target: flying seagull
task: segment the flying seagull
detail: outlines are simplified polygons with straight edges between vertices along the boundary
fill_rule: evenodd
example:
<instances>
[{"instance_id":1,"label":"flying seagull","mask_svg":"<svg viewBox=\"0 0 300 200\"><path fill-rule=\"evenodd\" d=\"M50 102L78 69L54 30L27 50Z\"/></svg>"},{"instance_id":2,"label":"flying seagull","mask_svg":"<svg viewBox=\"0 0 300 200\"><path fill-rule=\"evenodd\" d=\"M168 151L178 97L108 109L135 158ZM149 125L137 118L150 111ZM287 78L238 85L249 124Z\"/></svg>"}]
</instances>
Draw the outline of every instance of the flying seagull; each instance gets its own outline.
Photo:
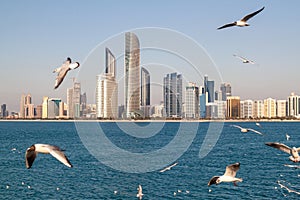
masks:
<instances>
[{"instance_id":1,"label":"flying seagull","mask_svg":"<svg viewBox=\"0 0 300 200\"><path fill-rule=\"evenodd\" d=\"M290 138L290 134L289 136L286 132L286 140L289 140Z\"/></svg>"},{"instance_id":2,"label":"flying seagull","mask_svg":"<svg viewBox=\"0 0 300 200\"><path fill-rule=\"evenodd\" d=\"M78 68L81 65L77 62L72 63L71 59L68 57L66 61L61 65L61 67L55 69L53 72L54 74L56 71L57 75L55 83L54 89L57 89L60 85L64 79L67 74L68 71L74 69Z\"/></svg>"},{"instance_id":3,"label":"flying seagull","mask_svg":"<svg viewBox=\"0 0 300 200\"><path fill-rule=\"evenodd\" d=\"M238 55L234 54L232 55L240 59L241 60L243 61L241 62L248 64L246 63L252 64L256 64L254 62L248 59Z\"/></svg>"},{"instance_id":4,"label":"flying seagull","mask_svg":"<svg viewBox=\"0 0 300 200\"><path fill-rule=\"evenodd\" d=\"M64 164L69 167L72 167L72 165L68 159L59 147L50 145L48 144L34 144L27 149L25 155L25 160L27 169L31 168L32 165L38 153L50 154L58 160Z\"/></svg>"},{"instance_id":5,"label":"flying seagull","mask_svg":"<svg viewBox=\"0 0 300 200\"><path fill-rule=\"evenodd\" d=\"M170 169L178 164L178 162L175 163L159 171L162 172L160 173L167 171L168 170L172 170Z\"/></svg>"},{"instance_id":6,"label":"flying seagull","mask_svg":"<svg viewBox=\"0 0 300 200\"><path fill-rule=\"evenodd\" d=\"M244 128L240 126L236 125L230 125L232 126L240 129L241 131L241 132L245 133L251 131L256 133L260 135L264 135L262 133L253 129L249 128Z\"/></svg>"},{"instance_id":7,"label":"flying seagull","mask_svg":"<svg viewBox=\"0 0 300 200\"><path fill-rule=\"evenodd\" d=\"M246 16L240 20L236 21L232 23L226 24L218 28L218 30L221 29L233 26L238 26L240 27L249 26L248 22L247 24L247 20L248 20L259 13L264 9L264 7L260 9L259 10L252 13Z\"/></svg>"},{"instance_id":8,"label":"flying seagull","mask_svg":"<svg viewBox=\"0 0 300 200\"><path fill-rule=\"evenodd\" d=\"M138 197L136 198L139 198L141 200L143 195L144 195L142 192L142 187L140 184L138 188L137 187L138 192L136 196Z\"/></svg>"},{"instance_id":9,"label":"flying seagull","mask_svg":"<svg viewBox=\"0 0 300 200\"><path fill-rule=\"evenodd\" d=\"M276 142L271 142L267 143L264 143L268 146L270 146L278 149L282 151L291 155L289 158L291 161L296 162L300 162L300 157L298 153L299 151L300 153L300 147L296 148L297 147L292 147L292 148L284 144Z\"/></svg>"},{"instance_id":10,"label":"flying seagull","mask_svg":"<svg viewBox=\"0 0 300 200\"><path fill-rule=\"evenodd\" d=\"M260 123L258 122L254 123L257 124L255 125L261 128L262 127Z\"/></svg>"},{"instance_id":11,"label":"flying seagull","mask_svg":"<svg viewBox=\"0 0 300 200\"><path fill-rule=\"evenodd\" d=\"M237 163L229 165L226 168L224 175L220 176L216 176L212 177L208 183L208 187L209 186L213 184L219 185L221 182L233 182L235 186L236 184L236 182L242 182L242 178L235 178L236 174L240 167L240 163Z\"/></svg>"}]
</instances>

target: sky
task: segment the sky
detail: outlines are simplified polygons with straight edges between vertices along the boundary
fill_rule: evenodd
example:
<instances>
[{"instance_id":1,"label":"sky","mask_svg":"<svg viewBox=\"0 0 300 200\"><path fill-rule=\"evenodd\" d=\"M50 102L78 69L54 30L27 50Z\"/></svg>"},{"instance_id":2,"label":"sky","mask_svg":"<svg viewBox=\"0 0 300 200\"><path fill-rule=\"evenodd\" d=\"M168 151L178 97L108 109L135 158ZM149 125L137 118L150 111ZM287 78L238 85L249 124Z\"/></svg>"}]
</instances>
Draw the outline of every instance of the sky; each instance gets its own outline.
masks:
<instances>
[{"instance_id":1,"label":"sky","mask_svg":"<svg viewBox=\"0 0 300 200\"><path fill-rule=\"evenodd\" d=\"M158 0L148 1L132 0L124 1L120 0L82 1L63 0L45 1L32 0L26 1L10 0L12 1L1 1L0 12L0 25L1 29L0 46L0 104L6 103L9 111L19 111L19 102L22 94L31 93L34 105L41 104L43 96L60 97L66 102L66 90L72 86L72 77L76 77L82 85L82 92L87 92L89 103L94 103L96 75L101 73L104 65L104 53L102 49L106 46L110 47L117 58L119 90L122 97L123 84L122 77L123 69L124 32L131 31L135 32L139 38L141 49L141 62L150 72L153 83L151 95L152 104L157 103L162 99L160 90L164 74L177 71L185 76L185 81L192 81L199 85L203 83L203 75L207 74L210 80L216 80L215 88L219 88L219 82L230 82L233 95L240 96L242 100L251 99L264 99L270 97L277 99L286 99L292 91L300 96L300 69L298 60L300 41L300 16L299 11L300 1L296 0L285 1L275 0L254 0L250 1L230 0L223 1L215 0L191 0L187 1L179 0ZM67 57L71 57L73 61L81 62L81 67L69 73L60 87L54 91L55 75L52 70L61 65ZM249 21L250 27L234 27L217 31L218 26L241 19L244 16L259 9L265 5L264 10ZM255 65L244 64L232 55L237 54L255 61ZM197 65L199 74L193 72L192 64ZM166 47L170 51L157 51ZM151 40L154 44L155 50L151 49ZM91 63L99 68L93 68ZM186 43L192 48L185 47ZM162 37L158 34L167 34ZM186 62L195 59L192 63Z\"/></svg>"}]
</instances>

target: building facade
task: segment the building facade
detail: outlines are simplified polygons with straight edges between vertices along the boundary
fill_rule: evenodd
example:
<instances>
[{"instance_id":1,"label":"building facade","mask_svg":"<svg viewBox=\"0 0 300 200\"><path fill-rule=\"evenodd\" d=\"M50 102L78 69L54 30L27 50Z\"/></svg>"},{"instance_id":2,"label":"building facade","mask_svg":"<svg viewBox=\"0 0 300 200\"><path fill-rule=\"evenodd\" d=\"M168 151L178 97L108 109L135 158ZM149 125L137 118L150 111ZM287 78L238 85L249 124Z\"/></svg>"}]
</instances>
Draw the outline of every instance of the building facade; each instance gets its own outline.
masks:
<instances>
[{"instance_id":1,"label":"building facade","mask_svg":"<svg viewBox=\"0 0 300 200\"><path fill-rule=\"evenodd\" d=\"M189 83L187 87L186 85L185 96L185 118L190 118L195 119L199 118L199 87L197 87L195 83Z\"/></svg>"},{"instance_id":2,"label":"building facade","mask_svg":"<svg viewBox=\"0 0 300 200\"><path fill-rule=\"evenodd\" d=\"M105 72L100 75L97 76L96 97L96 114L97 118L116 119L118 118L118 89L116 81L116 61L114 56L111 51L107 48L106 49L106 55Z\"/></svg>"},{"instance_id":3,"label":"building facade","mask_svg":"<svg viewBox=\"0 0 300 200\"><path fill-rule=\"evenodd\" d=\"M150 117L150 74L143 66L141 69L141 110L143 111L144 117Z\"/></svg>"},{"instance_id":4,"label":"building facade","mask_svg":"<svg viewBox=\"0 0 300 200\"><path fill-rule=\"evenodd\" d=\"M276 116L276 100L271 98L268 98L264 100L264 117L269 118L275 118Z\"/></svg>"},{"instance_id":5,"label":"building facade","mask_svg":"<svg viewBox=\"0 0 300 200\"><path fill-rule=\"evenodd\" d=\"M226 105L227 103L226 108L226 117L230 119L233 119L240 118L240 97L236 96L229 96L228 98L227 96Z\"/></svg>"},{"instance_id":6,"label":"building facade","mask_svg":"<svg viewBox=\"0 0 300 200\"><path fill-rule=\"evenodd\" d=\"M163 91L164 101L164 105L166 117L182 117L182 75L180 74L174 73L173 73L165 75L163 83L164 83Z\"/></svg>"},{"instance_id":7,"label":"building facade","mask_svg":"<svg viewBox=\"0 0 300 200\"><path fill-rule=\"evenodd\" d=\"M128 118L134 116L136 112L140 110L140 46L138 38L135 34L131 32L127 32L125 35L125 68L124 66L125 72L125 78L124 91L125 109L126 117Z\"/></svg>"}]
</instances>

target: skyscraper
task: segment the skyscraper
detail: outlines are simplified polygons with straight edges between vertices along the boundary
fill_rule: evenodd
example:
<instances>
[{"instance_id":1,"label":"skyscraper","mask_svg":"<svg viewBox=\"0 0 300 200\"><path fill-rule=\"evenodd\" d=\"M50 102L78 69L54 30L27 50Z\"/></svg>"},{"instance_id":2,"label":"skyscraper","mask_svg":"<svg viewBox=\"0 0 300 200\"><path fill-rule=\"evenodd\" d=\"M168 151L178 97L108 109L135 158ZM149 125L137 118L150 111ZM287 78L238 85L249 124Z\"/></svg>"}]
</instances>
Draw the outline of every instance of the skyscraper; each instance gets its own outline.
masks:
<instances>
[{"instance_id":1,"label":"skyscraper","mask_svg":"<svg viewBox=\"0 0 300 200\"><path fill-rule=\"evenodd\" d=\"M67 117L70 118L74 118L74 111L73 96L73 88L68 88L67 91L67 103L68 107L67 112Z\"/></svg>"},{"instance_id":2,"label":"skyscraper","mask_svg":"<svg viewBox=\"0 0 300 200\"><path fill-rule=\"evenodd\" d=\"M295 93L291 93L291 94L288 98L288 116L294 116L292 117L299 115L300 113L300 96L296 95Z\"/></svg>"},{"instance_id":3,"label":"skyscraper","mask_svg":"<svg viewBox=\"0 0 300 200\"><path fill-rule=\"evenodd\" d=\"M209 82L208 77L206 74L204 77L204 91L207 92L208 98L208 103L213 102L214 102L214 98L215 100L214 95L215 94L214 87L214 81L210 81Z\"/></svg>"},{"instance_id":4,"label":"skyscraper","mask_svg":"<svg viewBox=\"0 0 300 200\"><path fill-rule=\"evenodd\" d=\"M165 109L166 117L182 117L182 74L172 73L171 74L167 74L164 78L164 86L163 90L164 100L164 105Z\"/></svg>"},{"instance_id":5,"label":"skyscraper","mask_svg":"<svg viewBox=\"0 0 300 200\"><path fill-rule=\"evenodd\" d=\"M149 117L150 105L150 74L145 68L141 68L141 109L143 112L145 117Z\"/></svg>"},{"instance_id":6,"label":"skyscraper","mask_svg":"<svg viewBox=\"0 0 300 200\"><path fill-rule=\"evenodd\" d=\"M3 118L7 117L7 115L6 104L2 104L1 107L1 112L0 113L1 113L0 117L4 117Z\"/></svg>"},{"instance_id":7,"label":"skyscraper","mask_svg":"<svg viewBox=\"0 0 300 200\"><path fill-rule=\"evenodd\" d=\"M34 104L32 104L32 99L30 94L26 95L22 94L20 102L20 113L19 117L22 118L30 118L30 119L35 117L34 106Z\"/></svg>"},{"instance_id":8,"label":"skyscraper","mask_svg":"<svg viewBox=\"0 0 300 200\"><path fill-rule=\"evenodd\" d=\"M185 96L185 117L187 118L191 118L196 119L194 118L199 118L199 89L196 85L195 83L189 83L187 87L186 85Z\"/></svg>"},{"instance_id":9,"label":"skyscraper","mask_svg":"<svg viewBox=\"0 0 300 200\"><path fill-rule=\"evenodd\" d=\"M271 98L268 98L264 100L264 116L268 118L271 118L276 117L276 100Z\"/></svg>"},{"instance_id":10,"label":"skyscraper","mask_svg":"<svg viewBox=\"0 0 300 200\"><path fill-rule=\"evenodd\" d=\"M96 114L97 118L112 118L114 119L118 118L118 91L117 84L115 79L116 75L116 71L115 69L116 65L116 61L114 56L111 51L107 48L106 49L105 54L106 52L105 70L102 74L97 76L96 98Z\"/></svg>"},{"instance_id":11,"label":"skyscraper","mask_svg":"<svg viewBox=\"0 0 300 200\"><path fill-rule=\"evenodd\" d=\"M228 99L226 100L227 104L227 108L226 111L227 109L226 116L228 118L240 118L240 97L236 96L231 96L226 98Z\"/></svg>"},{"instance_id":12,"label":"skyscraper","mask_svg":"<svg viewBox=\"0 0 300 200\"><path fill-rule=\"evenodd\" d=\"M59 105L61 101L61 99L57 98L52 98L48 99L48 118L50 119L54 119L59 117Z\"/></svg>"},{"instance_id":13,"label":"skyscraper","mask_svg":"<svg viewBox=\"0 0 300 200\"><path fill-rule=\"evenodd\" d=\"M48 100L49 98L45 96L43 97L42 110L42 117L43 119L47 119L48 117Z\"/></svg>"},{"instance_id":14,"label":"skyscraper","mask_svg":"<svg viewBox=\"0 0 300 200\"><path fill-rule=\"evenodd\" d=\"M124 84L125 89L124 96L125 94L124 100L125 98L125 109L126 117L130 117L134 115L134 113L140 109L140 47L138 38L134 33L128 32L125 35L125 86Z\"/></svg>"},{"instance_id":15,"label":"skyscraper","mask_svg":"<svg viewBox=\"0 0 300 200\"><path fill-rule=\"evenodd\" d=\"M226 101L227 96L231 96L232 95L231 92L231 85L228 83L222 83L220 87L220 88L222 95L222 101Z\"/></svg>"}]
</instances>

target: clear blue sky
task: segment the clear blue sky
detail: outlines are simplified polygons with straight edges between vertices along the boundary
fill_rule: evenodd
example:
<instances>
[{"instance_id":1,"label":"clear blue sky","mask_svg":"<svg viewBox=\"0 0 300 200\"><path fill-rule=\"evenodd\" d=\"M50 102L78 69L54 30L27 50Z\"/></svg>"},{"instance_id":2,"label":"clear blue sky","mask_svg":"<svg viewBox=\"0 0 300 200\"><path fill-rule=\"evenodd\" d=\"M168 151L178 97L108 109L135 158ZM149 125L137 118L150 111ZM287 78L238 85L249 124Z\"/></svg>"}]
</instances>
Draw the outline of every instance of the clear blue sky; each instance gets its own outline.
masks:
<instances>
[{"instance_id":1,"label":"clear blue sky","mask_svg":"<svg viewBox=\"0 0 300 200\"><path fill-rule=\"evenodd\" d=\"M32 93L34 104L41 104L42 96L61 97L66 101L66 91L71 85L70 77L76 76L76 72L71 72L58 90L53 90L55 76L52 72L53 68L60 65L68 56L77 61L83 63L91 51L101 42L112 36L131 29L146 27L161 27L178 31L192 38L204 48L217 66L224 82L231 82L233 95L237 95L244 99L263 99L269 97L284 99L293 91L300 95L300 68L298 59L300 43L300 16L299 11L300 1L296 0L285 1L277 0L254 0L250 1L230 0L223 1L215 0L200 1L196 0L183 1L165 0L141 1L137 0L77 1L68 0L56 1L21 1L14 0L10 1L2 1L0 8L0 25L1 29L0 46L0 64L1 68L0 79L0 104L6 103L10 111L18 111L21 93ZM265 10L250 20L251 26L244 28L235 27L222 30L215 30L219 26L239 19L245 15L257 10L265 5ZM256 61L259 65L244 65L231 55L235 53ZM89 103L93 103L94 94L89 94ZM96 82L96 76L86 78ZM81 71L87 69L83 67Z\"/></svg>"}]
</instances>

